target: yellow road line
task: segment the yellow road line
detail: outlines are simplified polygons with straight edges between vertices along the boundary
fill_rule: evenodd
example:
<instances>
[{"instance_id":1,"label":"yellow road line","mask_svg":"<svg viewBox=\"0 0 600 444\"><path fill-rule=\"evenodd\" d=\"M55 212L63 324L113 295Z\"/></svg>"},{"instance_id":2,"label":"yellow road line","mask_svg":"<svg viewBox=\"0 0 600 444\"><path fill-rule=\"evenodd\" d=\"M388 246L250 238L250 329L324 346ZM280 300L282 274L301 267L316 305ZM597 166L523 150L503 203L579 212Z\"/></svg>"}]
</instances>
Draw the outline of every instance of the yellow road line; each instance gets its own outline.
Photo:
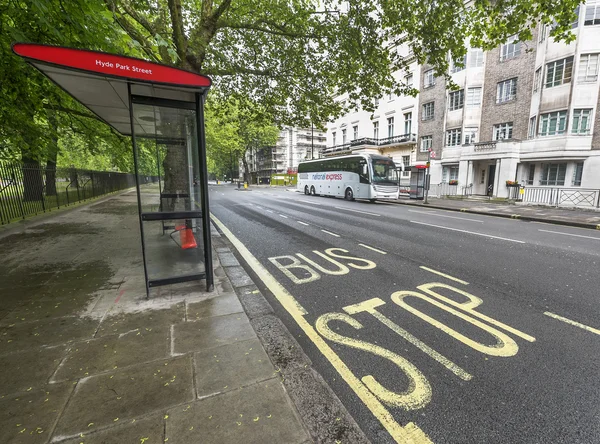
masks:
<instances>
[{"instance_id":1,"label":"yellow road line","mask_svg":"<svg viewBox=\"0 0 600 444\"><path fill-rule=\"evenodd\" d=\"M463 280L454 277L449 275L432 269L424 266L420 266L420 268L424 270L444 277L451 280L455 281L464 285L468 285L469 283Z\"/></svg>"},{"instance_id":2,"label":"yellow road line","mask_svg":"<svg viewBox=\"0 0 600 444\"><path fill-rule=\"evenodd\" d=\"M551 317L564 322L578 327L593 333L600 335L600 329L593 328L580 323L558 315L550 312L544 312L544 315Z\"/></svg>"},{"instance_id":3,"label":"yellow road line","mask_svg":"<svg viewBox=\"0 0 600 444\"><path fill-rule=\"evenodd\" d=\"M368 249L372 250L381 254L385 255L387 254L386 252L370 246L360 243L359 242L359 246L361 246Z\"/></svg>"},{"instance_id":4,"label":"yellow road line","mask_svg":"<svg viewBox=\"0 0 600 444\"><path fill-rule=\"evenodd\" d=\"M379 400L352 372L337 354L317 332L314 328L304 317L307 313L301 305L296 300L234 235L224 224L211 214L211 219L235 247L239 253L291 316L309 338L372 413L380 422L397 443L410 444L431 444L432 442L420 428L412 422L402 426L398 424L390 413Z\"/></svg>"}]
</instances>

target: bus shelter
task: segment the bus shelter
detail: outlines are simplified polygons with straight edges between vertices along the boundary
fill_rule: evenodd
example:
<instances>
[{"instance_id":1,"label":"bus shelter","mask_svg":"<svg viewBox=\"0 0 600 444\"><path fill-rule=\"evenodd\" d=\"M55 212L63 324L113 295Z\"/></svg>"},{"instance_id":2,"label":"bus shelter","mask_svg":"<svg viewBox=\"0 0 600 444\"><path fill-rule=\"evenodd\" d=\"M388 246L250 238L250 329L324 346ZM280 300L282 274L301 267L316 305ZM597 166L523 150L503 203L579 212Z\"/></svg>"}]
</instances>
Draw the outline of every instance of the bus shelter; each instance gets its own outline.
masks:
<instances>
[{"instance_id":1,"label":"bus shelter","mask_svg":"<svg viewBox=\"0 0 600 444\"><path fill-rule=\"evenodd\" d=\"M131 136L136 182L137 203L147 298L154 287L184 282L206 280L207 291L212 291L214 280L212 262L208 184L203 108L205 99L211 84L210 78L180 69L139 59L100 52L35 44L15 43L13 50L121 135ZM155 183L140 186L139 176L147 176L149 171L158 176ZM144 165L140 165L142 149Z\"/></svg>"}]
</instances>

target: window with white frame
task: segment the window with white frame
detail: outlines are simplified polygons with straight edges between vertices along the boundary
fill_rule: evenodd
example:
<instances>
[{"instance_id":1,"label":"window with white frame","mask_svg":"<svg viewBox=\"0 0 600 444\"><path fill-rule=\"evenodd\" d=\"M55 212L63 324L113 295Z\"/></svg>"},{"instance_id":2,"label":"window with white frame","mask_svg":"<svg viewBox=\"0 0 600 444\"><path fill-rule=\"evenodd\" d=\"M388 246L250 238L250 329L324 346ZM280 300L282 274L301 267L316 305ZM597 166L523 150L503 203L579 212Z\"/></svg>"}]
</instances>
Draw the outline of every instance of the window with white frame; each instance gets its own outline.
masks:
<instances>
[{"instance_id":1,"label":"window with white frame","mask_svg":"<svg viewBox=\"0 0 600 444\"><path fill-rule=\"evenodd\" d=\"M583 167L584 163L583 162L579 162L575 164L575 166L573 174L572 185L575 186L581 186L582 179Z\"/></svg>"},{"instance_id":2,"label":"window with white frame","mask_svg":"<svg viewBox=\"0 0 600 444\"><path fill-rule=\"evenodd\" d=\"M466 106L469 107L477 107L481 106L481 98L482 88L480 87L475 87L467 89Z\"/></svg>"},{"instance_id":3,"label":"window with white frame","mask_svg":"<svg viewBox=\"0 0 600 444\"><path fill-rule=\"evenodd\" d=\"M505 123L497 124L493 126L493 141L497 141L505 139L511 139L513 131L513 122L507 122Z\"/></svg>"},{"instance_id":4,"label":"window with white frame","mask_svg":"<svg viewBox=\"0 0 600 444\"><path fill-rule=\"evenodd\" d=\"M468 65L470 68L481 67L483 66L484 58L484 54L482 49L478 48L473 48L469 51L468 60L469 64Z\"/></svg>"},{"instance_id":5,"label":"window with white frame","mask_svg":"<svg viewBox=\"0 0 600 444\"><path fill-rule=\"evenodd\" d=\"M465 69L466 63L466 56L462 56L452 61L451 73L454 73L459 72Z\"/></svg>"},{"instance_id":6,"label":"window with white frame","mask_svg":"<svg viewBox=\"0 0 600 444\"><path fill-rule=\"evenodd\" d=\"M540 185L560 186L564 185L566 172L567 163L552 163L550 164L542 164L542 170L540 178Z\"/></svg>"},{"instance_id":7,"label":"window with white frame","mask_svg":"<svg viewBox=\"0 0 600 444\"><path fill-rule=\"evenodd\" d=\"M402 177L409 177L410 175L410 168L409 170L410 164L410 156L408 155L406 156L402 156L402 164L403 164L405 169L404 170L402 173Z\"/></svg>"},{"instance_id":8,"label":"window with white frame","mask_svg":"<svg viewBox=\"0 0 600 444\"><path fill-rule=\"evenodd\" d=\"M538 135L541 136L558 135L565 134L566 130L567 122L567 111L558 111L556 112L548 113L540 115L539 124Z\"/></svg>"},{"instance_id":9,"label":"window with white frame","mask_svg":"<svg viewBox=\"0 0 600 444\"><path fill-rule=\"evenodd\" d=\"M353 140L357 140L358 138L358 125L354 125L356 126L353 126Z\"/></svg>"},{"instance_id":10,"label":"window with white frame","mask_svg":"<svg viewBox=\"0 0 600 444\"><path fill-rule=\"evenodd\" d=\"M404 114L404 123L405 125L404 130L404 134L410 134L412 129L412 112L409 112Z\"/></svg>"},{"instance_id":11,"label":"window with white frame","mask_svg":"<svg viewBox=\"0 0 600 444\"><path fill-rule=\"evenodd\" d=\"M539 41L537 42L541 43L545 40L547 32L547 25L542 23L540 24L539 35Z\"/></svg>"},{"instance_id":12,"label":"window with white frame","mask_svg":"<svg viewBox=\"0 0 600 444\"><path fill-rule=\"evenodd\" d=\"M459 167L455 166L444 166L442 169L442 182L447 182L458 179L458 173Z\"/></svg>"},{"instance_id":13,"label":"window with white frame","mask_svg":"<svg viewBox=\"0 0 600 444\"><path fill-rule=\"evenodd\" d=\"M435 85L434 69L431 69L424 72L424 88L427 88Z\"/></svg>"},{"instance_id":14,"label":"window with white frame","mask_svg":"<svg viewBox=\"0 0 600 444\"><path fill-rule=\"evenodd\" d=\"M373 138L376 140L378 140L379 136L379 122L373 122Z\"/></svg>"},{"instance_id":15,"label":"window with white frame","mask_svg":"<svg viewBox=\"0 0 600 444\"><path fill-rule=\"evenodd\" d=\"M478 128L476 127L466 127L464 131L464 143L468 145L473 144L477 142L478 134Z\"/></svg>"},{"instance_id":16,"label":"window with white frame","mask_svg":"<svg viewBox=\"0 0 600 444\"><path fill-rule=\"evenodd\" d=\"M541 75L541 67L540 67L535 71L534 78L533 91L536 92L540 89Z\"/></svg>"},{"instance_id":17,"label":"window with white frame","mask_svg":"<svg viewBox=\"0 0 600 444\"><path fill-rule=\"evenodd\" d=\"M528 173L526 183L528 185L534 185L535 171L535 164L530 164L528 169Z\"/></svg>"},{"instance_id":18,"label":"window with white frame","mask_svg":"<svg viewBox=\"0 0 600 444\"><path fill-rule=\"evenodd\" d=\"M536 117L538 116L534 116L529 119L528 136L529 139L535 138L536 122Z\"/></svg>"},{"instance_id":19,"label":"window with white frame","mask_svg":"<svg viewBox=\"0 0 600 444\"><path fill-rule=\"evenodd\" d=\"M570 83L571 81L573 65L573 56L546 64L546 76L544 85L546 88L558 86L566 83Z\"/></svg>"},{"instance_id":20,"label":"window with white frame","mask_svg":"<svg viewBox=\"0 0 600 444\"><path fill-rule=\"evenodd\" d=\"M342 144L346 144L347 136L347 131L346 129L342 129Z\"/></svg>"},{"instance_id":21,"label":"window with white frame","mask_svg":"<svg viewBox=\"0 0 600 444\"><path fill-rule=\"evenodd\" d=\"M518 38L516 34L508 38L507 43L501 45L500 52L500 61L504 61L515 57L519 55L521 51L521 42L517 41Z\"/></svg>"},{"instance_id":22,"label":"window with white frame","mask_svg":"<svg viewBox=\"0 0 600 444\"><path fill-rule=\"evenodd\" d=\"M517 86L517 78L513 78L497 83L497 90L496 103L502 103L517 99L516 98Z\"/></svg>"},{"instance_id":23,"label":"window with white frame","mask_svg":"<svg viewBox=\"0 0 600 444\"><path fill-rule=\"evenodd\" d=\"M595 4L590 4L586 5L584 24L585 26L600 25L600 3Z\"/></svg>"},{"instance_id":24,"label":"window with white frame","mask_svg":"<svg viewBox=\"0 0 600 444\"><path fill-rule=\"evenodd\" d=\"M582 54L580 57L577 79L578 82L594 82L598 79L599 63L599 54Z\"/></svg>"},{"instance_id":25,"label":"window with white frame","mask_svg":"<svg viewBox=\"0 0 600 444\"><path fill-rule=\"evenodd\" d=\"M447 130L446 133L446 146L457 146L461 145L462 141L462 132L460 128L456 129Z\"/></svg>"},{"instance_id":26,"label":"window with white frame","mask_svg":"<svg viewBox=\"0 0 600 444\"><path fill-rule=\"evenodd\" d=\"M576 17L571 24L571 29L573 29L577 28L579 24L580 12L580 5L577 5L575 11Z\"/></svg>"},{"instance_id":27,"label":"window with white frame","mask_svg":"<svg viewBox=\"0 0 600 444\"><path fill-rule=\"evenodd\" d=\"M586 135L590 135L592 109L574 109L573 114L572 130L571 131L572 134Z\"/></svg>"},{"instance_id":28,"label":"window with white frame","mask_svg":"<svg viewBox=\"0 0 600 444\"><path fill-rule=\"evenodd\" d=\"M434 102L431 102L423 104L422 109L422 120L429 120L434 118Z\"/></svg>"},{"instance_id":29,"label":"window with white frame","mask_svg":"<svg viewBox=\"0 0 600 444\"><path fill-rule=\"evenodd\" d=\"M425 152L429 151L432 147L432 135L426 135L428 136L423 136L421 137L420 150L421 152Z\"/></svg>"},{"instance_id":30,"label":"window with white frame","mask_svg":"<svg viewBox=\"0 0 600 444\"><path fill-rule=\"evenodd\" d=\"M394 135L394 117L389 117L387 120L388 133L388 137L393 137Z\"/></svg>"},{"instance_id":31,"label":"window with white frame","mask_svg":"<svg viewBox=\"0 0 600 444\"><path fill-rule=\"evenodd\" d=\"M450 111L457 110L463 108L464 104L464 90L460 90L458 91L450 92L449 97L449 109Z\"/></svg>"},{"instance_id":32,"label":"window with white frame","mask_svg":"<svg viewBox=\"0 0 600 444\"><path fill-rule=\"evenodd\" d=\"M410 74L405 77L406 84L408 87L412 87L413 85L413 76L414 75Z\"/></svg>"},{"instance_id":33,"label":"window with white frame","mask_svg":"<svg viewBox=\"0 0 600 444\"><path fill-rule=\"evenodd\" d=\"M336 144L336 132L332 132L332 145L335 146Z\"/></svg>"}]
</instances>

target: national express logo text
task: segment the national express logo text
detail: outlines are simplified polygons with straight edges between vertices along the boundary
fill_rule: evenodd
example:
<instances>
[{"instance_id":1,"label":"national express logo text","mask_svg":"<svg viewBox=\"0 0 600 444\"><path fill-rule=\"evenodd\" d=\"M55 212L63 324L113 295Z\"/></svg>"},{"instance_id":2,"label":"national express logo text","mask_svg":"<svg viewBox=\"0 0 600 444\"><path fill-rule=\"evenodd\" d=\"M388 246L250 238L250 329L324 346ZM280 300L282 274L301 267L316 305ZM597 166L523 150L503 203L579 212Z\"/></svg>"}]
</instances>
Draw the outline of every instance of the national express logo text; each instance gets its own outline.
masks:
<instances>
[{"instance_id":1,"label":"national express logo text","mask_svg":"<svg viewBox=\"0 0 600 444\"><path fill-rule=\"evenodd\" d=\"M327 180L331 181L338 180L342 180L342 174L333 174L335 173L330 174L322 173L312 174L312 180Z\"/></svg>"}]
</instances>

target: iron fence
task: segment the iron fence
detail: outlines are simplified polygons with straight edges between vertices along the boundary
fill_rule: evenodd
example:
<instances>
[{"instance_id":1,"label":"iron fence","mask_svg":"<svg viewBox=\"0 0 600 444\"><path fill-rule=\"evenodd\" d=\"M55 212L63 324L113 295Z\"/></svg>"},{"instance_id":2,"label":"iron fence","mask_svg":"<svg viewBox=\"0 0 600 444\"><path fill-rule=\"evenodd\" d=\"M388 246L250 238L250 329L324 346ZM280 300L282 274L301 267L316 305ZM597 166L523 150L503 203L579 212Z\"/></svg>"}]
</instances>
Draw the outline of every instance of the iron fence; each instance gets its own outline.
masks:
<instances>
[{"instance_id":1,"label":"iron fence","mask_svg":"<svg viewBox=\"0 0 600 444\"><path fill-rule=\"evenodd\" d=\"M43 213L89 199L135 186L135 175L128 173L91 171L71 168L49 168L34 164L28 164L0 162L0 224L4 225L18 219L23 219L28 216ZM157 178L150 176L140 176L140 184L155 182Z\"/></svg>"},{"instance_id":2,"label":"iron fence","mask_svg":"<svg viewBox=\"0 0 600 444\"><path fill-rule=\"evenodd\" d=\"M600 190L596 189L568 188L548 187L525 187L523 198L524 203L538 204L556 206L594 208L600 207Z\"/></svg>"}]
</instances>

